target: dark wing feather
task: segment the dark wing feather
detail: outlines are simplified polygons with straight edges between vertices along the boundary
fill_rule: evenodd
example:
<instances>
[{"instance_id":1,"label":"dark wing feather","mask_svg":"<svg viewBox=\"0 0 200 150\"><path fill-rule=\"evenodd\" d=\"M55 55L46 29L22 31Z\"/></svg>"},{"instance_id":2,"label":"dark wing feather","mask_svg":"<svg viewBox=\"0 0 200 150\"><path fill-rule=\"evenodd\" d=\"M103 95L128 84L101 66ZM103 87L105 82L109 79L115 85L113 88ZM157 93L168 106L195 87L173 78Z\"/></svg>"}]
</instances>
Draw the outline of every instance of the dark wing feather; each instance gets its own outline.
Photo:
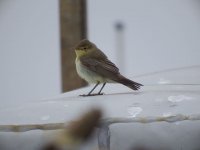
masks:
<instances>
[{"instance_id":1,"label":"dark wing feather","mask_svg":"<svg viewBox=\"0 0 200 150\"><path fill-rule=\"evenodd\" d=\"M119 70L114 63L113 63L109 60L107 58L102 60L102 59L99 60L94 58L82 57L81 60L82 64L89 69L94 72L101 75L102 76L107 78L114 79L118 76L115 75L121 74L119 72Z\"/></svg>"}]
</instances>

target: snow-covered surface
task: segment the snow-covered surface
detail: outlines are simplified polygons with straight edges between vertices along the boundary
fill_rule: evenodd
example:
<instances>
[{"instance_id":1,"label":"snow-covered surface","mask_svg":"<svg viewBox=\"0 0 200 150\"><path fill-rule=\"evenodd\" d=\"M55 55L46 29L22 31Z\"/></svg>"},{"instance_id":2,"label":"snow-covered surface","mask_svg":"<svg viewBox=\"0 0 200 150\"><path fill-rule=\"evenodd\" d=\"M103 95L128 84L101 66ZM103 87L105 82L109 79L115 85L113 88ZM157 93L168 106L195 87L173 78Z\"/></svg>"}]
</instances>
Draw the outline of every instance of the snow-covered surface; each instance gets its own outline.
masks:
<instances>
[{"instance_id":1,"label":"snow-covered surface","mask_svg":"<svg viewBox=\"0 0 200 150\"><path fill-rule=\"evenodd\" d=\"M193 121L188 120L187 116L198 116L200 113L200 66L192 66L194 67L189 67L171 70L139 76L134 78L135 81L140 82L145 85L138 91L133 91L122 85L116 84L107 84L104 90L105 95L100 96L82 97L77 95L87 93L92 87L92 86L65 93L54 98L34 101L21 104L16 104L10 107L2 107L0 111L0 125L11 125L16 124L20 125L25 124L32 124L55 123L69 121L74 119L91 108L97 107L102 109L104 113L104 119L109 118L111 120L107 130L110 134L110 140L105 133L104 138L99 140L105 140L107 137L107 144L110 144L110 149L116 150L127 149L131 148L131 146L140 146L142 145L151 149L179 149L183 150L190 149L200 149L200 145L197 139L199 139L200 127L200 121L197 120ZM140 121L126 123L120 122L120 118L130 119L139 118ZM178 115L172 122L159 122L163 118ZM160 118L160 120L150 123L140 120L140 118L150 119L153 117ZM11 133L4 133L0 133L0 139ZM186 116L186 121L178 121L182 116ZM119 119L117 123L114 120L112 124L112 120ZM30 136L35 132L32 130ZM21 133L22 135L26 133Z\"/></svg>"}]
</instances>

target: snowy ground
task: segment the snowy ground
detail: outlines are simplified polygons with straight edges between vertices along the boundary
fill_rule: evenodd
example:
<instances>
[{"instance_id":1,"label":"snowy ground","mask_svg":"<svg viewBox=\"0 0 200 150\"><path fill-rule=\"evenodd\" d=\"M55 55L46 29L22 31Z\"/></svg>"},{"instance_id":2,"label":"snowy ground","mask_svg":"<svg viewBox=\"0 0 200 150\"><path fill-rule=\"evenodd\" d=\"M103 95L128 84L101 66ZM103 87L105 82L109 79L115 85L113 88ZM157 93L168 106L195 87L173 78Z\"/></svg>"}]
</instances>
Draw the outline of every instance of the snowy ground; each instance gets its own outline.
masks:
<instances>
[{"instance_id":1,"label":"snowy ground","mask_svg":"<svg viewBox=\"0 0 200 150\"><path fill-rule=\"evenodd\" d=\"M146 85L138 91L133 91L122 85L116 84L107 84L104 90L105 95L88 97L81 97L77 95L86 93L93 87L91 86L66 93L65 93L54 98L47 99L15 104L11 106L6 105L1 107L0 112L0 125L12 125L34 124L57 123L67 122L73 120L81 114L96 106L104 111L103 120L106 124L100 131L99 146L109 148L113 150L119 150L140 149L138 148L148 149L185 150L193 150L200 149L199 139L200 131L199 124L200 126L200 108L199 110L200 102L200 66L191 67L183 68L154 73L133 78L136 81ZM34 130L20 133L10 132L4 132L12 129L7 129L5 127L0 129L0 150L9 150L14 149L27 150L38 149L41 144L46 141L45 132L40 130ZM98 147L97 138L92 143L92 150L94 147Z\"/></svg>"}]
</instances>

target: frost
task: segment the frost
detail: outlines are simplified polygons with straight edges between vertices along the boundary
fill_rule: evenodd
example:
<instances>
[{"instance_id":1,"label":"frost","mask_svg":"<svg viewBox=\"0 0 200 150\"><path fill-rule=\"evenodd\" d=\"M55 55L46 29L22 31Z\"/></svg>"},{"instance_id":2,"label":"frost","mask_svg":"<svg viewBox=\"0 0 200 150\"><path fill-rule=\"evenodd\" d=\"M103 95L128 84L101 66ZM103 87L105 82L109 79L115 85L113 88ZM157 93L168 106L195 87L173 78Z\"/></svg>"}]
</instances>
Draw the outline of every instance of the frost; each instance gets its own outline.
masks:
<instances>
[{"instance_id":1,"label":"frost","mask_svg":"<svg viewBox=\"0 0 200 150\"><path fill-rule=\"evenodd\" d=\"M168 101L173 102L180 102L186 100L191 100L195 98L183 95L179 95L177 96L170 96L168 97Z\"/></svg>"},{"instance_id":2,"label":"frost","mask_svg":"<svg viewBox=\"0 0 200 150\"><path fill-rule=\"evenodd\" d=\"M140 107L129 107L128 110L127 110L130 117L135 117L142 112L142 108Z\"/></svg>"}]
</instances>

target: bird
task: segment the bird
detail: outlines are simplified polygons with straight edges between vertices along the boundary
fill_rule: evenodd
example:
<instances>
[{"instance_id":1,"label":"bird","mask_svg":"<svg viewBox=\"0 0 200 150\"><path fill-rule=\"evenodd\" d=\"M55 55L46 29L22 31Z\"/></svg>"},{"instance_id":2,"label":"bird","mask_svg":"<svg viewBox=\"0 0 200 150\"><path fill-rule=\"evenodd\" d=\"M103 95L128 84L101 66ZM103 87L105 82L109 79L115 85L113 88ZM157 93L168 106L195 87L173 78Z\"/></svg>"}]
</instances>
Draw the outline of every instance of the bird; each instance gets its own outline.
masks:
<instances>
[{"instance_id":1,"label":"bird","mask_svg":"<svg viewBox=\"0 0 200 150\"><path fill-rule=\"evenodd\" d=\"M74 47L76 55L75 63L76 65L76 70L79 76L90 84L95 84L95 85L88 94L80 96L88 96L103 95L102 91L106 84L107 83L120 83L132 89L133 90L137 90L143 85L139 83L133 81L125 77L120 73L118 68L114 63L110 61L106 55L93 43L91 42L87 39L83 39ZM92 94L92 93L97 86L102 83L103 84L98 93L94 94Z\"/></svg>"}]
</instances>

